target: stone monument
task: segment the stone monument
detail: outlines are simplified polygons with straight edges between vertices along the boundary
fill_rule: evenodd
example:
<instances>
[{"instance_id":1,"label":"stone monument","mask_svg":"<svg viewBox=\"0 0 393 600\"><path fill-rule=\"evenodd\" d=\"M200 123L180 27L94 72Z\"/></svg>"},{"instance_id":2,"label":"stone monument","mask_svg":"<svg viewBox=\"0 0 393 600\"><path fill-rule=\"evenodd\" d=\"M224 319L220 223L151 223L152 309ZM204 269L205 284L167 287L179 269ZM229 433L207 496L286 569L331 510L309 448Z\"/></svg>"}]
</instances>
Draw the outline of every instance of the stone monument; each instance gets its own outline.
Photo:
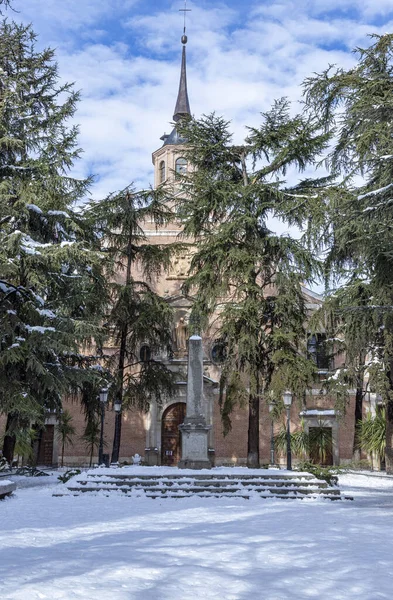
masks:
<instances>
[{"instance_id":1,"label":"stone monument","mask_svg":"<svg viewBox=\"0 0 393 600\"><path fill-rule=\"evenodd\" d=\"M206 420L203 414L202 397L203 399L203 358L202 337L195 335L189 337L188 357L186 415L183 424L178 426L182 434L182 457L178 465L179 468L201 469L206 468L210 469L211 465L208 455L208 433L211 427L206 424Z\"/></svg>"}]
</instances>

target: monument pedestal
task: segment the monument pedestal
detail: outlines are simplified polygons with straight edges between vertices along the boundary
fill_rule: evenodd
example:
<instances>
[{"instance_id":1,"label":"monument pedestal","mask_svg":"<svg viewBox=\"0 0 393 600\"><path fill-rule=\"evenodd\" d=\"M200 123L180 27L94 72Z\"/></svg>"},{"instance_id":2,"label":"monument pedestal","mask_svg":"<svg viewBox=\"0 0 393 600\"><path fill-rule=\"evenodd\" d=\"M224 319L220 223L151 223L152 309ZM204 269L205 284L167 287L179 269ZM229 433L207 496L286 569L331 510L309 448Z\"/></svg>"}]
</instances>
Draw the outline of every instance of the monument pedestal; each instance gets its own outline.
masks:
<instances>
[{"instance_id":1,"label":"monument pedestal","mask_svg":"<svg viewBox=\"0 0 393 600\"><path fill-rule=\"evenodd\" d=\"M211 464L208 453L208 433L211 427L207 424L204 416L202 407L203 389L203 357L202 340L200 336L193 335L189 338L188 361L187 388L187 398L186 415L183 424L178 426L182 434L182 457L178 465L179 468L200 469L204 468L211 469Z\"/></svg>"},{"instance_id":2,"label":"monument pedestal","mask_svg":"<svg viewBox=\"0 0 393 600\"><path fill-rule=\"evenodd\" d=\"M200 469L206 468L211 469L211 462L208 457L208 434L211 427L207 425L203 416L185 418L185 422L178 427L182 433L182 458L178 465L179 468Z\"/></svg>"}]
</instances>

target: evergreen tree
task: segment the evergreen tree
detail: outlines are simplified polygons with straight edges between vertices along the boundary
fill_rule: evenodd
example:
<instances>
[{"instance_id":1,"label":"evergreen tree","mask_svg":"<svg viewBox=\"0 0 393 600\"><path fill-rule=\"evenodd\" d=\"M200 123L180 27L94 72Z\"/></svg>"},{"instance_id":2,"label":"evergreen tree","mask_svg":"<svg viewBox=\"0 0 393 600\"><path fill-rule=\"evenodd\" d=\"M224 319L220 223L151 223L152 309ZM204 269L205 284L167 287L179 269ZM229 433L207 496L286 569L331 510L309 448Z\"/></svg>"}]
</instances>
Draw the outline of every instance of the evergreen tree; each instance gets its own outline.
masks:
<instances>
[{"instance_id":1,"label":"evergreen tree","mask_svg":"<svg viewBox=\"0 0 393 600\"><path fill-rule=\"evenodd\" d=\"M75 205L86 194L90 180L77 180L68 173L80 153L77 143L77 127L67 125L67 120L74 115L78 97L71 84L60 84L53 50L36 51L36 35L31 28L4 20L0 25L0 321L0 411L8 416L3 452L11 463L18 430L30 429L30 422L44 424L47 410L60 410L62 396L71 390L80 387L86 378L97 378L100 374L94 369L85 368L98 361L89 354L89 343L100 334L99 324L103 306L107 303L103 273L104 258L96 251L89 250L94 235Z\"/></svg>"},{"instance_id":2,"label":"evergreen tree","mask_svg":"<svg viewBox=\"0 0 393 600\"><path fill-rule=\"evenodd\" d=\"M92 204L89 211L89 217L95 225L103 250L107 255L114 271L107 276L112 280L110 287L110 302L106 325L118 349L109 359L109 365L115 380L112 393L114 401L124 408L135 406L141 410L147 410L152 399L160 402L163 394L173 393L173 374L163 363L154 359L154 355L162 349L166 350L171 345L172 311L168 303L154 291L153 281L164 269L169 267L171 255L176 245L165 246L146 243L146 236L143 230L144 222L154 223L157 228L174 217L167 203L169 193L163 185L157 190L136 192L130 187L119 193L112 194L101 202ZM116 414L112 462L117 462L119 458L122 416L121 412ZM147 348L144 356L140 350L142 345Z\"/></svg>"},{"instance_id":3,"label":"evergreen tree","mask_svg":"<svg viewBox=\"0 0 393 600\"><path fill-rule=\"evenodd\" d=\"M311 326L319 328L324 327L327 334L327 351L336 364L335 371L324 380L323 386L328 394L336 399L335 407L339 414L344 415L347 410L351 390L355 390L354 433L352 448L354 460L359 460L359 445L357 424L361 422L363 418L364 399L370 391L369 385L370 373L375 377L376 371L380 371L380 363L375 343L376 339L373 333L376 329L374 319L377 314L372 311L364 312L365 307L369 305L370 290L367 282L354 277L332 293L328 293L326 297L322 308L313 317Z\"/></svg>"},{"instance_id":4,"label":"evergreen tree","mask_svg":"<svg viewBox=\"0 0 393 600\"><path fill-rule=\"evenodd\" d=\"M313 220L312 231L316 232L328 253L327 276L334 274L336 283L341 287L341 315L346 321L346 342L350 358L369 351L373 363L370 367L370 385L383 396L387 406L386 451L386 466L388 471L393 471L393 296L392 227L393 205L391 199L393 182L393 34L387 34L382 36L372 35L372 45L366 49L357 49L358 63L350 70L330 68L321 74L308 79L305 84L306 100L309 109L322 117L325 127L335 135L336 141L326 163L336 178L342 177L342 184L330 187L326 191L318 217ZM361 302L353 301L355 288L363 287Z\"/></svg>"},{"instance_id":5,"label":"evergreen tree","mask_svg":"<svg viewBox=\"0 0 393 600\"><path fill-rule=\"evenodd\" d=\"M287 100L276 101L271 111L263 115L263 123L259 129L250 129L248 137L242 146L233 145L228 123L214 115L182 123L180 134L188 140L187 157L191 165L188 175L180 176L184 194L178 208L185 234L196 240L196 251L191 264L191 273L184 290L195 292L194 320L201 320L203 327L215 310L219 311L216 334L225 347L226 360L223 366L221 386L221 407L225 434L230 429L230 415L235 405L248 397L249 419L247 464L251 467L259 467L259 417L260 401L271 391L278 396L288 387L299 399L310 384L315 367L307 358L305 349L307 310L301 283L312 280L316 263L307 249L296 239L269 231L267 220L272 215L292 224L301 225L306 212L304 206L309 198L310 182L304 182L293 188L287 188L281 179L289 168L305 169L326 146L328 136L318 132L314 120L297 116L291 119Z\"/></svg>"},{"instance_id":6,"label":"evergreen tree","mask_svg":"<svg viewBox=\"0 0 393 600\"><path fill-rule=\"evenodd\" d=\"M61 444L61 467L65 466L64 465L64 457L65 445L68 444L73 445L73 438L76 434L76 430L73 424L72 425L73 418L71 414L68 410L64 410L58 417L58 422L56 426L56 430L57 436Z\"/></svg>"},{"instance_id":7,"label":"evergreen tree","mask_svg":"<svg viewBox=\"0 0 393 600\"><path fill-rule=\"evenodd\" d=\"M98 419L92 419L87 422L85 431L82 438L89 453L89 467L93 466L92 465L93 459L93 455L95 451L98 447L100 442L100 423Z\"/></svg>"}]
</instances>

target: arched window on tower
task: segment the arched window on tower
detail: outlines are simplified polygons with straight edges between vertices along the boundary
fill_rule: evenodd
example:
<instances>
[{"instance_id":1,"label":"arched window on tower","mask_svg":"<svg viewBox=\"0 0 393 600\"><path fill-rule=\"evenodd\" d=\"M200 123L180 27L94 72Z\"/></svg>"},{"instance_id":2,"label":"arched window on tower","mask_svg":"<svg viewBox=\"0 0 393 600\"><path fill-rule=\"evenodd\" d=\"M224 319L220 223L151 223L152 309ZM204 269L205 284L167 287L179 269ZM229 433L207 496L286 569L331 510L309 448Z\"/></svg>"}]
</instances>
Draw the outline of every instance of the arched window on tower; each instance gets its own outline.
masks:
<instances>
[{"instance_id":1,"label":"arched window on tower","mask_svg":"<svg viewBox=\"0 0 393 600\"><path fill-rule=\"evenodd\" d=\"M159 183L163 183L165 181L166 175L166 170L165 161L161 161L159 165Z\"/></svg>"},{"instance_id":2,"label":"arched window on tower","mask_svg":"<svg viewBox=\"0 0 393 600\"><path fill-rule=\"evenodd\" d=\"M222 364L226 361L227 357L227 345L223 340L219 339L215 340L211 348L211 359L214 364Z\"/></svg>"},{"instance_id":3,"label":"arched window on tower","mask_svg":"<svg viewBox=\"0 0 393 600\"><path fill-rule=\"evenodd\" d=\"M175 169L176 173L181 174L181 175L186 174L187 170L187 164L188 164L186 159L181 157L177 159L175 165Z\"/></svg>"},{"instance_id":4,"label":"arched window on tower","mask_svg":"<svg viewBox=\"0 0 393 600\"><path fill-rule=\"evenodd\" d=\"M151 350L149 346L147 345L142 345L140 349L140 353L139 354L141 363L142 362L149 362L151 359Z\"/></svg>"}]
</instances>

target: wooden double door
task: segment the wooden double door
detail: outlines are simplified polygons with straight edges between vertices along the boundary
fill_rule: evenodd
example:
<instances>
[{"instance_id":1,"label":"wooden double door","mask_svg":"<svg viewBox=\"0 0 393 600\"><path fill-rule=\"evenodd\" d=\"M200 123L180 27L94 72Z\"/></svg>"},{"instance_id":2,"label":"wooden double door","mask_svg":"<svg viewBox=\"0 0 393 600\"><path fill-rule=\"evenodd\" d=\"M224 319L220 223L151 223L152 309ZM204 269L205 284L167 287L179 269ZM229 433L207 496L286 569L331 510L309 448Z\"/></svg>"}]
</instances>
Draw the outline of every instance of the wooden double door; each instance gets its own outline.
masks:
<instances>
[{"instance_id":1,"label":"wooden double door","mask_svg":"<svg viewBox=\"0 0 393 600\"><path fill-rule=\"evenodd\" d=\"M39 439L38 449L37 464L44 466L53 466L53 460L54 438L55 429L54 425L46 425L44 429L41 431Z\"/></svg>"},{"instance_id":2,"label":"wooden double door","mask_svg":"<svg viewBox=\"0 0 393 600\"><path fill-rule=\"evenodd\" d=\"M170 406L164 411L162 419L161 440L161 464L167 466L177 466L177 465L181 458L181 433L178 426L183 423L186 413L186 405L183 401Z\"/></svg>"},{"instance_id":3,"label":"wooden double door","mask_svg":"<svg viewBox=\"0 0 393 600\"><path fill-rule=\"evenodd\" d=\"M321 465L322 466L331 466L334 464L333 457L333 446L332 427L309 427L310 445L310 459L312 463Z\"/></svg>"}]
</instances>

